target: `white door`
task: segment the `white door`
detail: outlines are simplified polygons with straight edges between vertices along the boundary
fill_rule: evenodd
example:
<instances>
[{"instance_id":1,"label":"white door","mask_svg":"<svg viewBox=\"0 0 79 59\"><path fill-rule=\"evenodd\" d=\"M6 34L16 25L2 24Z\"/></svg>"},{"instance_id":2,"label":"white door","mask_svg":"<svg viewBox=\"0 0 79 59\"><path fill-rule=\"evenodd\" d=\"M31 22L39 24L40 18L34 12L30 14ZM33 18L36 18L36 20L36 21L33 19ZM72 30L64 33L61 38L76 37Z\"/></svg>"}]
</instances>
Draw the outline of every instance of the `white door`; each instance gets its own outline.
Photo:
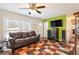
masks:
<instances>
[{"instance_id":1,"label":"white door","mask_svg":"<svg viewBox=\"0 0 79 59\"><path fill-rule=\"evenodd\" d=\"M47 33L48 27L48 22L44 22L44 37L47 37Z\"/></svg>"}]
</instances>

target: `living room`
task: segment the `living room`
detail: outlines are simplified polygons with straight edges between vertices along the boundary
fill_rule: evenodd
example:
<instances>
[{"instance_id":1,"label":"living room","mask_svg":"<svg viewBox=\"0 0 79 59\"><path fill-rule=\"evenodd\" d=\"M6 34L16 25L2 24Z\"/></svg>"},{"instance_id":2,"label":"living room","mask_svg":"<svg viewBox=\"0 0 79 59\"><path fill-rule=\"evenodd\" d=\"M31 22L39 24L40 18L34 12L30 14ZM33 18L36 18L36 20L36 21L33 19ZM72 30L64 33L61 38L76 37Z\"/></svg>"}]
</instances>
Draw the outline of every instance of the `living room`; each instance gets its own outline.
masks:
<instances>
[{"instance_id":1,"label":"living room","mask_svg":"<svg viewBox=\"0 0 79 59\"><path fill-rule=\"evenodd\" d=\"M0 30L0 52L1 50L0 54L3 55L13 55L11 54L16 55L72 55L77 54L78 56L79 52L79 46L78 48L77 44L79 40L75 41L76 44L75 45L72 39L74 35L73 33L75 28L75 18L76 16L74 15L79 15L79 7L78 9L79 4L75 3L3 3L1 4L0 5L0 25L1 23ZM76 48L74 47L77 46ZM78 51L75 50L77 49ZM7 44L7 48L6 46ZM41 6L43 7L40 7Z\"/></svg>"}]
</instances>

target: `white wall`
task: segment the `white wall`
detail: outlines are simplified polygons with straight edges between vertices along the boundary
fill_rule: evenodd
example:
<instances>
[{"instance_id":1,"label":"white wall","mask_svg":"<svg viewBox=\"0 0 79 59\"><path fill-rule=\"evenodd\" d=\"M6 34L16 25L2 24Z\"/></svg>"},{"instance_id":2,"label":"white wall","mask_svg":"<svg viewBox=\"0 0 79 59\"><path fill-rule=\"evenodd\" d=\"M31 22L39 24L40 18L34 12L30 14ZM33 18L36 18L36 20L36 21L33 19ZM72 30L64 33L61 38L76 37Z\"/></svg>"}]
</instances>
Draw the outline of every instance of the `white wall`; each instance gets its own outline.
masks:
<instances>
[{"instance_id":1,"label":"white wall","mask_svg":"<svg viewBox=\"0 0 79 59\"><path fill-rule=\"evenodd\" d=\"M33 17L26 16L12 12L1 10L0 11L0 15L2 15L6 18L13 19L21 20L19 19L32 22L32 21L35 22L39 22L37 23L42 22L41 20Z\"/></svg>"},{"instance_id":2,"label":"white wall","mask_svg":"<svg viewBox=\"0 0 79 59\"><path fill-rule=\"evenodd\" d=\"M35 18L27 16L21 15L16 13L3 10L0 10L0 38L5 37L3 36L4 30L4 26L3 21L4 19L8 19L12 20L10 19L14 20L13 19L17 21L18 20L23 20L27 22L31 22L33 25L33 23L37 24L38 27L38 24L41 24L39 23L43 24L42 20L40 19ZM39 31L39 32L41 35L42 36L43 35L43 31ZM40 25L41 27L42 28L43 26L44 25ZM42 29L42 30L43 30L44 29Z\"/></svg>"}]
</instances>

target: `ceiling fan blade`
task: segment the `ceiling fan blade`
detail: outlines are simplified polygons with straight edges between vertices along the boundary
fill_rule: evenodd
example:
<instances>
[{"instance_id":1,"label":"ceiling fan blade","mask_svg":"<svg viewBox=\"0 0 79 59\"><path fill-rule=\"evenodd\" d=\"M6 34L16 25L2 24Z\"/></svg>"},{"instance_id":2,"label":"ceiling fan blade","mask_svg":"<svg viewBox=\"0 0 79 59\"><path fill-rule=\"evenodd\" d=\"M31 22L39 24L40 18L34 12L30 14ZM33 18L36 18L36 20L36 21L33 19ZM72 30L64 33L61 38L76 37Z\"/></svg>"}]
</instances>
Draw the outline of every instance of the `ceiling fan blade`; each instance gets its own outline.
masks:
<instances>
[{"instance_id":1,"label":"ceiling fan blade","mask_svg":"<svg viewBox=\"0 0 79 59\"><path fill-rule=\"evenodd\" d=\"M18 8L21 9L31 9L29 8Z\"/></svg>"},{"instance_id":2,"label":"ceiling fan blade","mask_svg":"<svg viewBox=\"0 0 79 59\"><path fill-rule=\"evenodd\" d=\"M37 10L35 11L40 14L41 14L41 12Z\"/></svg>"},{"instance_id":3,"label":"ceiling fan blade","mask_svg":"<svg viewBox=\"0 0 79 59\"><path fill-rule=\"evenodd\" d=\"M44 8L46 7L44 6L40 6L36 7L37 9Z\"/></svg>"}]
</instances>

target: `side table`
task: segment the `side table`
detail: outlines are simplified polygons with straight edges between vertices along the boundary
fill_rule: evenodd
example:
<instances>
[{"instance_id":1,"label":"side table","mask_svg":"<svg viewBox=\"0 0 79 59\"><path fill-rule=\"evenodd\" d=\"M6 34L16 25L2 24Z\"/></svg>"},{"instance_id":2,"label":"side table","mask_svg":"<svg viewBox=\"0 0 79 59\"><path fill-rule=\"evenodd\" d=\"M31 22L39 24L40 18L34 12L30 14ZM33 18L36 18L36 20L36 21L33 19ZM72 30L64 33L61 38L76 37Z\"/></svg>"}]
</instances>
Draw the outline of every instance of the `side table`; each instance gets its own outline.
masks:
<instances>
[{"instance_id":1,"label":"side table","mask_svg":"<svg viewBox=\"0 0 79 59\"><path fill-rule=\"evenodd\" d=\"M7 41L3 41L1 42L0 43L0 52L2 52L7 48L8 42Z\"/></svg>"}]
</instances>

